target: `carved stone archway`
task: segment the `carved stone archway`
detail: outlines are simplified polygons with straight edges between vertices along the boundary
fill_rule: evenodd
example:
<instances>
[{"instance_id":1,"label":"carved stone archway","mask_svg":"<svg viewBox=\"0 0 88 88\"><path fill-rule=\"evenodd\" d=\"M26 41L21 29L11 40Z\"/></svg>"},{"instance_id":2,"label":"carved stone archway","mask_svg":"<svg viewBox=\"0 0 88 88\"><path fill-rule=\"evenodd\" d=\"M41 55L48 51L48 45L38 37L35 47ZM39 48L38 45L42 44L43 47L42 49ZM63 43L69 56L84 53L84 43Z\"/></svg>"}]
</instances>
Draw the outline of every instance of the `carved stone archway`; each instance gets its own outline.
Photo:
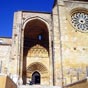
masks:
<instances>
[{"instance_id":1,"label":"carved stone archway","mask_svg":"<svg viewBox=\"0 0 88 88\"><path fill-rule=\"evenodd\" d=\"M37 76L41 77L38 79L41 81L37 82L41 85L49 85L49 72L46 66L45 67L42 63L38 62L33 62L35 63L30 64L27 69L27 79L32 81L33 84L38 84L34 82L36 81L33 79L33 74L36 72L40 74ZM44 81L45 79L45 83ZM37 80L37 79L36 78L36 80Z\"/></svg>"},{"instance_id":2,"label":"carved stone archway","mask_svg":"<svg viewBox=\"0 0 88 88\"><path fill-rule=\"evenodd\" d=\"M27 76L27 73L26 75L27 71L26 69L27 67L27 59L28 57L27 56L30 49L34 46L39 45L45 48L47 52L48 56L48 59L45 58L45 59L46 60L42 59L42 56L38 57L38 59L39 57L38 62L45 62L46 63L47 61L48 65L47 65L49 68L48 69L50 69L50 64L51 64L52 67L52 59L50 59L51 55L50 57L50 49L52 48L49 48L50 46L49 40L50 42L49 37L49 32L47 24L47 22L46 22L42 19L41 18L35 19L37 18L33 19L35 18L32 19L28 21L27 19L27 21L24 27L23 26L24 30L22 34L23 38L22 36L23 40L23 45L22 43L23 51L23 56L21 57L22 65L21 63L22 67L20 72L22 72L23 85L24 84L28 83L27 82L27 78L26 80ZM30 59L32 57L29 57L30 62L32 63L33 62L37 62L35 59L31 60ZM50 77L48 77L48 84L47 85L51 84L50 83ZM39 47L36 49L37 50L39 48ZM34 53L36 54L37 51ZM48 70L49 71L48 73L49 73L51 72Z\"/></svg>"}]
</instances>

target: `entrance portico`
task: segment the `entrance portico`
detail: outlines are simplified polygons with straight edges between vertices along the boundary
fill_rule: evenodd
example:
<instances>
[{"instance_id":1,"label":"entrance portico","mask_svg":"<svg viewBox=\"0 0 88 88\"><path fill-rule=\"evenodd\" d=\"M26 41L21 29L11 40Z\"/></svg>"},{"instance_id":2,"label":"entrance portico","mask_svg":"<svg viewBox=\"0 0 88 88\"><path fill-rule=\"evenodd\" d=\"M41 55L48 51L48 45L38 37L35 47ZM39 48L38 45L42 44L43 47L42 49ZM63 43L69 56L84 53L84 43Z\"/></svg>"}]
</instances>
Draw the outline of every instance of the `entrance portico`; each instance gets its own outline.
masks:
<instances>
[{"instance_id":1,"label":"entrance portico","mask_svg":"<svg viewBox=\"0 0 88 88\"><path fill-rule=\"evenodd\" d=\"M46 85L50 85L50 80L52 80L51 77L52 73L50 73L50 69L52 65L51 66L52 62L51 64L52 59L49 57L51 57L50 54L51 51L49 50L51 49L50 46L51 48L49 41L49 31L47 23L42 19L38 17L36 19L36 17L28 21L25 25L24 30L22 36L23 34L23 53L22 68L22 74L23 84L25 84L29 81L27 80L31 80L33 83L34 84Z\"/></svg>"}]
</instances>

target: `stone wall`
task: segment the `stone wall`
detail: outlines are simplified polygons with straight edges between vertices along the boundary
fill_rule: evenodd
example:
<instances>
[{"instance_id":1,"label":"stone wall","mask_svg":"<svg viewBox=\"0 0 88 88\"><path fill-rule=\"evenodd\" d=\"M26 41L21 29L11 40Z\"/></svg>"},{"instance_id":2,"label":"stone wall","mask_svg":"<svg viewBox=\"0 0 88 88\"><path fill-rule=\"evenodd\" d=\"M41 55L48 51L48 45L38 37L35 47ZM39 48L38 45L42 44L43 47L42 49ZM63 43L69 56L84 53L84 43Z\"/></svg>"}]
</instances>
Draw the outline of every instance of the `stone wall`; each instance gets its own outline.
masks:
<instances>
[{"instance_id":1,"label":"stone wall","mask_svg":"<svg viewBox=\"0 0 88 88\"><path fill-rule=\"evenodd\" d=\"M11 45L11 38L0 38L1 43L0 44L0 72L8 74L6 73L8 73L10 68L9 69L10 59Z\"/></svg>"},{"instance_id":2,"label":"stone wall","mask_svg":"<svg viewBox=\"0 0 88 88\"><path fill-rule=\"evenodd\" d=\"M88 65L88 58L87 60L88 56L88 35L87 37L88 33L87 32L85 33L81 31L76 30L75 26L74 28L71 22L71 13L73 10L73 9L77 8L81 8L81 9L83 8L88 9L87 2L74 1L70 2L72 1L66 1L64 2L60 0L58 0L58 5L55 6L53 10L53 14L54 30L54 51L55 69L56 69L55 73L56 79L55 77L56 83L56 85L60 84L59 80L60 80L64 81L61 83L65 85L69 83L74 82L78 80L80 80L86 77L86 68ZM63 70L60 70L61 69Z\"/></svg>"}]
</instances>

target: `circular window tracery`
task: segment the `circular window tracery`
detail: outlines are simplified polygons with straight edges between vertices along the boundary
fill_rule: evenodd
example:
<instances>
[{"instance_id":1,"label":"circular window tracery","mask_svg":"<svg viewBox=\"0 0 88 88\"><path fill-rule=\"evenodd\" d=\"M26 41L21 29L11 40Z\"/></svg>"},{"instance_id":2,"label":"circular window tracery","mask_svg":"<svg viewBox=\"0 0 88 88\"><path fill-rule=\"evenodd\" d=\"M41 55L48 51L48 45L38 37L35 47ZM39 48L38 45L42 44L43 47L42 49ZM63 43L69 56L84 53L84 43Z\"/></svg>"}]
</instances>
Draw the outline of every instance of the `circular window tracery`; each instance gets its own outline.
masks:
<instances>
[{"instance_id":1,"label":"circular window tracery","mask_svg":"<svg viewBox=\"0 0 88 88\"><path fill-rule=\"evenodd\" d=\"M78 12L74 13L71 17L72 24L76 29L81 31L84 32L88 32L88 14L83 12Z\"/></svg>"}]
</instances>

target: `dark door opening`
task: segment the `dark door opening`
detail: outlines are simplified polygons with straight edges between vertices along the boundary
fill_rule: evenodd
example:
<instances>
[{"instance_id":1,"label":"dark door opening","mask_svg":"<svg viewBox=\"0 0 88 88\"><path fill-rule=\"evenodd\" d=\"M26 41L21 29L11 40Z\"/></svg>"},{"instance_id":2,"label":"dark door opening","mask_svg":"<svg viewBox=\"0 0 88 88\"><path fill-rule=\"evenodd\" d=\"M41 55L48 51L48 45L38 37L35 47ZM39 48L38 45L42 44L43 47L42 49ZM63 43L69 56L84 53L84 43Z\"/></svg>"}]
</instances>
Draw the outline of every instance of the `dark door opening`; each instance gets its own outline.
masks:
<instances>
[{"instance_id":1,"label":"dark door opening","mask_svg":"<svg viewBox=\"0 0 88 88\"><path fill-rule=\"evenodd\" d=\"M40 84L40 73L36 71L36 73L35 71L32 75L32 83L35 84Z\"/></svg>"}]
</instances>

